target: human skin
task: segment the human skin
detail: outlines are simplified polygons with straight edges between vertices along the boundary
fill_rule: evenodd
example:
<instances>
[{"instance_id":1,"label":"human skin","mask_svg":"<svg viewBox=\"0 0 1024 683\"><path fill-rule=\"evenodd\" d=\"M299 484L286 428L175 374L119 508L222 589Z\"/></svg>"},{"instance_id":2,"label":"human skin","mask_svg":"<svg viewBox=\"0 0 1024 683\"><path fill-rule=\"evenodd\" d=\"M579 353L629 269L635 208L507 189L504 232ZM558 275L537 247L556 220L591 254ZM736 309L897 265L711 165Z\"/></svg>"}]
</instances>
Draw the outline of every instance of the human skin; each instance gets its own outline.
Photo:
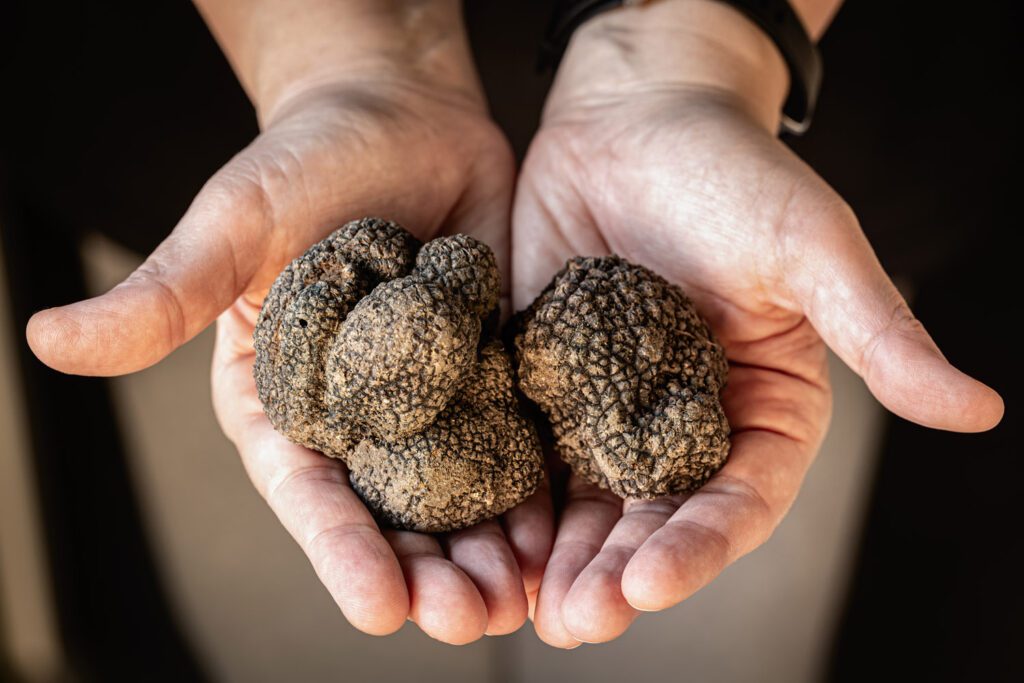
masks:
<instances>
[{"instance_id":1,"label":"human skin","mask_svg":"<svg viewBox=\"0 0 1024 683\"><path fill-rule=\"evenodd\" d=\"M563 61L518 181L513 213L513 302L517 310L528 305L569 257L614 252L677 283L690 295L725 347L730 363L729 383L721 398L732 428L732 452L724 468L696 493L650 501L623 500L573 477L568 478L553 548L537 595L530 598L536 631L545 642L563 648L615 639L643 611L661 610L680 602L714 579L725 567L766 540L790 507L827 430L831 402L826 363L826 345L863 378L874 395L894 413L928 427L965 432L988 430L1002 419L1002 400L993 390L957 371L944 358L881 267L848 204L777 139L780 110L788 88L787 68L768 37L736 10L713 0L663 0L601 14L577 31ZM821 34L838 3L810 0L794 3L814 37Z\"/></svg>"},{"instance_id":2,"label":"human skin","mask_svg":"<svg viewBox=\"0 0 1024 683\"><path fill-rule=\"evenodd\" d=\"M269 285L288 262L348 220L376 214L398 221L424 241L440 234L465 232L493 248L507 284L509 214L515 166L506 141L490 119L471 61L457 0L304 0L300 2L203 0L197 3L254 104L262 133L208 181L170 235L128 280L98 298L36 313L26 332L35 355L56 370L83 375L117 375L149 367L217 319L217 338L212 367L213 403L222 428L237 447L252 482L302 548L326 587L352 625L372 635L394 632L410 618L430 636L453 644L517 630L528 616L525 588L537 585L550 544L549 520L547 496L540 494L499 520L441 536L381 530L351 488L343 464L293 444L272 429L257 398L252 373L254 323Z\"/></svg>"},{"instance_id":3,"label":"human skin","mask_svg":"<svg viewBox=\"0 0 1024 683\"><path fill-rule=\"evenodd\" d=\"M528 303L569 256L616 251L682 285L708 316L734 362L725 404L736 433L731 461L720 477L681 507L682 499L633 504L571 481L554 548L537 597L552 538L550 497L543 491L496 522L441 537L379 530L349 486L343 465L290 443L270 428L256 396L252 378L252 328L265 292L285 264L347 220L377 213L415 230L419 238L464 231L490 244L508 275L508 214L515 168L506 143L489 119L470 59L455 0L254 0L248 3L202 0L198 4L257 109L262 134L209 181L169 237L129 279L101 297L38 313L27 326L28 341L39 358L59 371L112 376L148 367L218 319L212 375L215 410L255 485L303 549L348 620L368 634L392 633L409 617L432 637L457 644L519 628L531 603L540 637L561 647L613 638L643 609L660 609L681 600L767 536L790 503L827 425L828 393L822 338L863 376L881 401L901 415L932 426L970 431L995 425L1003 409L997 395L945 364L882 271L847 205L773 137L787 74L770 43L735 12L707 0L660 0L647 7L609 12L583 26L566 56L517 190L513 249L516 309ZM809 26L823 28L831 11L825 4L799 3Z\"/></svg>"}]
</instances>

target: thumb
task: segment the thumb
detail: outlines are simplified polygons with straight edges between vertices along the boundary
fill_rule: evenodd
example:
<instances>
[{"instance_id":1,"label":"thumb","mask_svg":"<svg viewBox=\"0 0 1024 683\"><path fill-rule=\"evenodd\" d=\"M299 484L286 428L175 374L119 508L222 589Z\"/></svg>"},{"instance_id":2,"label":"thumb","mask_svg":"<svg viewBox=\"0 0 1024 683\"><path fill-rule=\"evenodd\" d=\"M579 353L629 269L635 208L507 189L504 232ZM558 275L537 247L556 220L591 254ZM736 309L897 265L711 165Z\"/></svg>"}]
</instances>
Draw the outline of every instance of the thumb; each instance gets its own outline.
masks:
<instances>
[{"instance_id":1,"label":"thumb","mask_svg":"<svg viewBox=\"0 0 1024 683\"><path fill-rule=\"evenodd\" d=\"M887 408L902 417L928 427L964 432L984 431L998 425L1003 413L1003 401L995 391L951 366L884 271L849 207L836 198L826 209L801 219L802 223L791 227L801 237L796 241L802 253L789 260L798 264L787 276L792 289L815 328L837 355L864 379L872 393Z\"/></svg>"},{"instance_id":2,"label":"thumb","mask_svg":"<svg viewBox=\"0 0 1024 683\"><path fill-rule=\"evenodd\" d=\"M271 222L265 193L253 173L244 173L246 163L238 157L206 183L175 229L133 274L106 294L83 301L38 312L28 322L26 333L30 348L41 361L58 371L83 375L116 375L140 370L155 363L200 332L241 294L262 258Z\"/></svg>"}]
</instances>

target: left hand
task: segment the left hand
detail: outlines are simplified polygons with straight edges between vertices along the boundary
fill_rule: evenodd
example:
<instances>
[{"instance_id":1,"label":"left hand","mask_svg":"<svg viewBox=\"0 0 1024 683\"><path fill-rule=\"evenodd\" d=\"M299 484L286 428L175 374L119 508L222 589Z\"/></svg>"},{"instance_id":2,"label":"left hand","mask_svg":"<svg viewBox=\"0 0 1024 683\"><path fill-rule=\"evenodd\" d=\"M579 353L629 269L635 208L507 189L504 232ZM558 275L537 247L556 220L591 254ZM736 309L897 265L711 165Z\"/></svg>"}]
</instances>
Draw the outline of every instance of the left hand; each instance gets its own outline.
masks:
<instances>
[{"instance_id":1,"label":"left hand","mask_svg":"<svg viewBox=\"0 0 1024 683\"><path fill-rule=\"evenodd\" d=\"M953 368L935 346L882 269L848 205L776 137L779 107L786 88L784 65L765 35L722 3L669 1L600 15L577 32L550 95L541 129L532 144L520 177L513 214L513 301L516 309L526 307L570 256L615 253L648 267L682 287L695 302L726 349L731 371L721 400L732 427L732 452L724 468L697 492L650 501L625 500L570 477L553 550L543 578L533 620L540 638L559 647L611 640L624 632L640 610L662 610L683 600L769 537L792 503L827 429L830 407L825 343L863 377L877 398L895 413L926 426L961 431L987 430L1000 420L1003 405L997 393Z\"/></svg>"}]
</instances>

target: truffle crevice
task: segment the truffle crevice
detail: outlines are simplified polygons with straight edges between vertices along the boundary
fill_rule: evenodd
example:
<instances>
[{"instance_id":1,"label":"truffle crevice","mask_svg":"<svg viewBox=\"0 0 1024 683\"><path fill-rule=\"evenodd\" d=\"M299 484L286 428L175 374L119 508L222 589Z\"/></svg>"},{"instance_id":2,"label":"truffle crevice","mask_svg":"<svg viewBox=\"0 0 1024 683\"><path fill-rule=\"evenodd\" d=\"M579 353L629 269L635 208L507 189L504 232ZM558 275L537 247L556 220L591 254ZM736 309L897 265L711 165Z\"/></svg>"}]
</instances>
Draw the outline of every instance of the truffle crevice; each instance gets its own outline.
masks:
<instances>
[{"instance_id":1,"label":"truffle crevice","mask_svg":"<svg viewBox=\"0 0 1024 683\"><path fill-rule=\"evenodd\" d=\"M542 475L539 444L533 425L522 417L513 389L513 372L508 354L486 323L497 306L500 282L494 255L487 246L465 235L438 238L424 245L395 223L371 217L349 223L293 261L275 281L263 305L254 334L256 357L254 375L259 396L273 426L293 441L346 462L353 487L380 518L398 527L426 531L445 531L464 527L497 515L527 498L536 488Z\"/></svg>"},{"instance_id":2,"label":"truffle crevice","mask_svg":"<svg viewBox=\"0 0 1024 683\"><path fill-rule=\"evenodd\" d=\"M728 376L724 352L684 292L651 271L616 256L571 259L535 301L515 320L515 345L519 388L549 417L558 453L582 479L608 489L622 497L651 498L695 490L723 465L729 453L729 426L718 398Z\"/></svg>"}]
</instances>

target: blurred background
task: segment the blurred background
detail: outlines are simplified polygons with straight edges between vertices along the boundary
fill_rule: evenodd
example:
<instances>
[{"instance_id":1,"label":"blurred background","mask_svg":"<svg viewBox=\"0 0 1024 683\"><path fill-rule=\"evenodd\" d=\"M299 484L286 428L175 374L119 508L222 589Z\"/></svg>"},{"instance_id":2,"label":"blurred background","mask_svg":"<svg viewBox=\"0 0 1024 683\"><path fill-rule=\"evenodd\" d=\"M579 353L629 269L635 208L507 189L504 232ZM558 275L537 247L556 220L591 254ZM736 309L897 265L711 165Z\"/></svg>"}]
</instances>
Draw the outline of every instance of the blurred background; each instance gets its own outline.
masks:
<instances>
[{"instance_id":1,"label":"blurred background","mask_svg":"<svg viewBox=\"0 0 1024 683\"><path fill-rule=\"evenodd\" d=\"M945 680L1023 680L1017 649L1024 634L1021 557L1020 346L1011 333L1021 312L1018 253L1008 240L1020 231L1018 179L1021 74L1020 9L1010 2L950 13L930 3L848 3L822 42L826 74L817 118L808 135L788 142L852 204L883 261L952 362L1002 392L1008 410L1002 426L982 436L931 432L886 415L856 376L834 361L835 402L832 429L793 509L771 540L679 607L643 617L616 642L561 652L543 645L530 629L456 649L430 640L410 625L388 639L363 636L347 624L299 551L251 486L212 414L208 384L212 329L149 370L113 380L64 377L37 363L23 340L24 323L33 311L104 291L129 273L170 230L204 180L257 132L251 108L195 10L184 0L37 3L7 0L0 10L0 372L0 601L0 681L219 681L452 680L501 681L608 680L776 681L861 680L879 675ZM466 0L471 36L494 113L522 157L550 79L533 67L551 3L540 0Z\"/></svg>"}]
</instances>

